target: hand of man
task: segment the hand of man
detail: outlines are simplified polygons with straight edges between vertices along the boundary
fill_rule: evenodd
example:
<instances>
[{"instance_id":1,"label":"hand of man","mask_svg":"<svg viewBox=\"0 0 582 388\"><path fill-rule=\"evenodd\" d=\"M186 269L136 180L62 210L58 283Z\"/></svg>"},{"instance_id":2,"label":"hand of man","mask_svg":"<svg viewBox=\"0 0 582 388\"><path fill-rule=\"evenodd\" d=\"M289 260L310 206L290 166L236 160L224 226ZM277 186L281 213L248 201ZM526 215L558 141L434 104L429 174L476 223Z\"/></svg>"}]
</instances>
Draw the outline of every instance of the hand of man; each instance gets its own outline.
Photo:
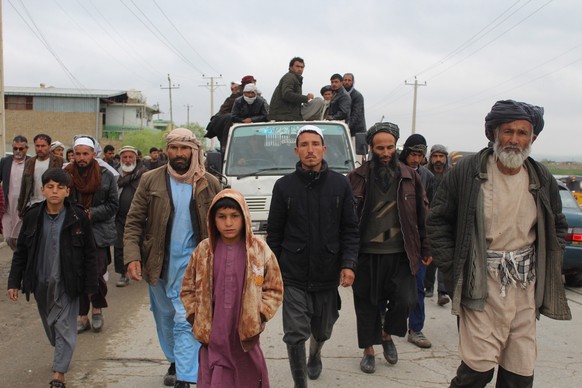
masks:
<instances>
[{"instance_id":1,"label":"hand of man","mask_svg":"<svg viewBox=\"0 0 582 388\"><path fill-rule=\"evenodd\" d=\"M16 246L17 240L16 238L8 238L6 241L8 246L14 251L16 250Z\"/></svg>"},{"instance_id":2,"label":"hand of man","mask_svg":"<svg viewBox=\"0 0 582 388\"><path fill-rule=\"evenodd\" d=\"M348 268L343 268L340 274L340 282L341 286L346 287L348 287L352 285L354 281L355 277L355 275L354 271Z\"/></svg>"},{"instance_id":3,"label":"hand of man","mask_svg":"<svg viewBox=\"0 0 582 388\"><path fill-rule=\"evenodd\" d=\"M243 118L243 123L251 123L252 121L252 119L250 118L245 118L244 120Z\"/></svg>"},{"instance_id":4,"label":"hand of man","mask_svg":"<svg viewBox=\"0 0 582 388\"><path fill-rule=\"evenodd\" d=\"M310 101L314 98L314 94L312 93L308 93L307 95L308 101Z\"/></svg>"},{"instance_id":5,"label":"hand of man","mask_svg":"<svg viewBox=\"0 0 582 388\"><path fill-rule=\"evenodd\" d=\"M17 289L9 289L7 290L7 294L9 298L9 299L16 302L18 299L18 294L19 290Z\"/></svg>"},{"instance_id":6,"label":"hand of man","mask_svg":"<svg viewBox=\"0 0 582 388\"><path fill-rule=\"evenodd\" d=\"M432 256L428 257L423 257L422 260L423 265L428 266L431 264L433 260Z\"/></svg>"},{"instance_id":7,"label":"hand of man","mask_svg":"<svg viewBox=\"0 0 582 388\"><path fill-rule=\"evenodd\" d=\"M137 260L129 263L127 267L127 271L129 275L132 280L138 281L142 280L141 263Z\"/></svg>"}]
</instances>

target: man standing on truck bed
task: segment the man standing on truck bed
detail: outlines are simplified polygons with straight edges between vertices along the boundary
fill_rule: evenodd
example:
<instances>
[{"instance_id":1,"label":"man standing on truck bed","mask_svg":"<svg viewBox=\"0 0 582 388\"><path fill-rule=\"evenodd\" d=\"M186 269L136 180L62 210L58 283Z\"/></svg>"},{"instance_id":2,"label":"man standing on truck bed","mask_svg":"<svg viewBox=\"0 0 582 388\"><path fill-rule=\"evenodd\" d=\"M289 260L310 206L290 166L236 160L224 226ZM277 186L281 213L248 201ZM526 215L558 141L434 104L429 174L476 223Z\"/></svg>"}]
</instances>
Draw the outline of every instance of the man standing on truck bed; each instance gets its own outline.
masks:
<instances>
[{"instance_id":1,"label":"man standing on truck bed","mask_svg":"<svg viewBox=\"0 0 582 388\"><path fill-rule=\"evenodd\" d=\"M289 64L289 72L282 77L273 93L270 104L268 119L271 121L303 121L305 115L302 115L302 104L306 104L311 101L316 101L320 102L319 111L323 108L323 100L320 99L314 100L313 92L306 95L302 95L302 85L303 79L302 74L306 65L301 57L293 57ZM314 116L310 112L307 116ZM305 117L306 120L312 117Z\"/></svg>"},{"instance_id":2,"label":"man standing on truck bed","mask_svg":"<svg viewBox=\"0 0 582 388\"><path fill-rule=\"evenodd\" d=\"M323 157L326 151L322 130L315 125L307 125L300 128L297 133L295 153L299 156L296 171L281 178L275 183L267 225L267 242L277 257L281 270L285 289L283 303L284 341L287 345L290 365L295 387L307 387L306 372L310 379L317 379L322 371L321 350L324 342L330 338L334 324L339 316L338 311L341 305L337 288L339 284L347 288L353 284L359 240L353 195L348 181L343 175L329 169ZM306 365L305 342L310 336L309 361Z\"/></svg>"}]
</instances>

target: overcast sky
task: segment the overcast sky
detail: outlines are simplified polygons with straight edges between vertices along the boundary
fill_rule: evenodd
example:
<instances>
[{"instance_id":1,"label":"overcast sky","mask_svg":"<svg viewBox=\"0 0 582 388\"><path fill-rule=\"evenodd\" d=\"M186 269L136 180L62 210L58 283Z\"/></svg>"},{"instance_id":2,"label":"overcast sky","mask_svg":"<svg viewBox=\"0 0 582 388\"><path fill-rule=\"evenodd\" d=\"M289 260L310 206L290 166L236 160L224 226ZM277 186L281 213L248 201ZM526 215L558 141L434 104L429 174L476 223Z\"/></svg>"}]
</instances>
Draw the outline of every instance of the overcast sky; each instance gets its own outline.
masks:
<instances>
[{"instance_id":1,"label":"overcast sky","mask_svg":"<svg viewBox=\"0 0 582 388\"><path fill-rule=\"evenodd\" d=\"M254 75L264 96L268 100L282 75L287 72L289 59L298 55L305 59L303 91L318 94L333 73L355 73L355 86L365 97L367 127L382 119L400 125L402 142L411 134L413 94L415 75L422 86L418 87L416 132L425 135L429 144L442 143L452 150L478 150L487 144L483 126L484 118L495 101L506 98L524 101L545 107L545 129L532 147L534 157L548 156L582 160L582 135L579 128L582 118L582 2L578 0L409 0L312 1L140 0L3 0L3 30L5 81L6 86L38 86L42 83L53 87L121 90L136 89L144 94L149 104L158 104L164 113L158 118L169 119L170 108L168 90L168 73L179 88L172 91L174 121L179 125L187 122L187 105L191 106L190 121L206 126L210 116L210 94L205 77L218 77L214 105L215 112L230 93L229 84L248 74Z\"/></svg>"}]
</instances>

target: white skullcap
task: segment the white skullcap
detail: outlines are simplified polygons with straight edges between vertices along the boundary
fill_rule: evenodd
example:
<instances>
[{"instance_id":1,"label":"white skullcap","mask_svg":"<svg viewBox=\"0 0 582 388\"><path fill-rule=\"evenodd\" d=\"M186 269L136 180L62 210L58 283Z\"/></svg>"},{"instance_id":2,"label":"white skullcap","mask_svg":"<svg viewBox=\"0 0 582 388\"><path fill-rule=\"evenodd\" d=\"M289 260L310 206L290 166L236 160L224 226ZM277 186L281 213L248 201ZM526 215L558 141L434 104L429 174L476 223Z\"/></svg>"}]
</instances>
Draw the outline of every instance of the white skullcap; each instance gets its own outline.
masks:
<instances>
[{"instance_id":1,"label":"white skullcap","mask_svg":"<svg viewBox=\"0 0 582 388\"><path fill-rule=\"evenodd\" d=\"M318 134L322 139L322 142L324 137L322 132L320 128L314 125L305 125L298 130L296 138L297 138L304 132L310 132Z\"/></svg>"},{"instance_id":2,"label":"white skullcap","mask_svg":"<svg viewBox=\"0 0 582 388\"><path fill-rule=\"evenodd\" d=\"M74 143L74 147L80 146L81 145L88 146L93 149L95 149L95 145L91 138L85 137L80 137L76 139Z\"/></svg>"},{"instance_id":3,"label":"white skullcap","mask_svg":"<svg viewBox=\"0 0 582 388\"><path fill-rule=\"evenodd\" d=\"M252 92L256 93L257 92L257 88L255 84L249 83L251 84L246 84L244 88L243 92Z\"/></svg>"}]
</instances>

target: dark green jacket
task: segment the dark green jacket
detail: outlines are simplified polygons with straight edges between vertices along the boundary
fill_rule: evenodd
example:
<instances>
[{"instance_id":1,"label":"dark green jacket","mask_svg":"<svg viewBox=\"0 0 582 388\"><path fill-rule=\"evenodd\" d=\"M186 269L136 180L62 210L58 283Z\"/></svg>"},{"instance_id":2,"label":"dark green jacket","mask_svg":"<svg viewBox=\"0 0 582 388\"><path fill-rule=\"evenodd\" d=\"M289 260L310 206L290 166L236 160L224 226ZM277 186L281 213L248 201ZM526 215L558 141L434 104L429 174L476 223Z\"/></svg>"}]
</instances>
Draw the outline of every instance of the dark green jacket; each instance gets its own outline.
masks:
<instances>
[{"instance_id":1,"label":"dark green jacket","mask_svg":"<svg viewBox=\"0 0 582 388\"><path fill-rule=\"evenodd\" d=\"M301 112L302 103L307 103L308 99L307 96L302 95L302 76L289 71L281 79L272 96L270 104L268 119L278 121L301 121L303 120Z\"/></svg>"},{"instance_id":2,"label":"dark green jacket","mask_svg":"<svg viewBox=\"0 0 582 388\"><path fill-rule=\"evenodd\" d=\"M483 218L483 210L481 185L488 179L487 170L487 160L494 150L490 148L485 148L476 154L462 158L453 169L448 172L440 183L431 205L427 222L427 228L435 263L445 276L446 289L453 293L452 313L458 314L461 304L468 308L483 310L487 297L487 259ZM530 180L529 189L537 204L538 222L536 228L536 289L535 293L537 313L553 319L566 320L571 319L571 313L566 300L561 271L567 223L562 211L561 201L556 181L546 167L530 158L525 161Z\"/></svg>"}]
</instances>

